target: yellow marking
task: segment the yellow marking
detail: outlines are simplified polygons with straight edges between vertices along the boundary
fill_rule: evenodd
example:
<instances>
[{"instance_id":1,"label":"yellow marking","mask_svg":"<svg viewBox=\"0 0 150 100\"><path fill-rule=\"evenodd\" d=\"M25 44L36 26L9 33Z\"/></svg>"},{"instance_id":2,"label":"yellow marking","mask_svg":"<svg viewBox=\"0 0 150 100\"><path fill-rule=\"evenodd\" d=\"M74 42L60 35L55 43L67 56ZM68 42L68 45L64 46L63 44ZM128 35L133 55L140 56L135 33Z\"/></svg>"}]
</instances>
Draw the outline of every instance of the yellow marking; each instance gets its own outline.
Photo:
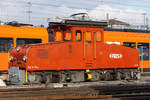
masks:
<instances>
[{"instance_id":1,"label":"yellow marking","mask_svg":"<svg viewBox=\"0 0 150 100\"><path fill-rule=\"evenodd\" d=\"M86 73L90 72L90 70L88 69L86 69Z\"/></svg>"},{"instance_id":2,"label":"yellow marking","mask_svg":"<svg viewBox=\"0 0 150 100\"><path fill-rule=\"evenodd\" d=\"M90 80L92 77L91 73L90 75L90 70L88 69L86 69L86 73L88 77L87 76L87 80Z\"/></svg>"},{"instance_id":3,"label":"yellow marking","mask_svg":"<svg viewBox=\"0 0 150 100\"><path fill-rule=\"evenodd\" d=\"M94 35L94 59L96 59L96 32Z\"/></svg>"},{"instance_id":4,"label":"yellow marking","mask_svg":"<svg viewBox=\"0 0 150 100\"><path fill-rule=\"evenodd\" d=\"M84 35L84 39L83 46L84 44L83 50L84 48L83 53L83 59L85 59L85 54L86 50L85 47L86 49L85 38L85 33L83 33Z\"/></svg>"},{"instance_id":5,"label":"yellow marking","mask_svg":"<svg viewBox=\"0 0 150 100\"><path fill-rule=\"evenodd\" d=\"M92 75L91 74L86 74L88 75L88 79L89 81L92 77Z\"/></svg>"},{"instance_id":6,"label":"yellow marking","mask_svg":"<svg viewBox=\"0 0 150 100\"><path fill-rule=\"evenodd\" d=\"M26 69L26 81L24 82L28 83L27 71Z\"/></svg>"}]
</instances>

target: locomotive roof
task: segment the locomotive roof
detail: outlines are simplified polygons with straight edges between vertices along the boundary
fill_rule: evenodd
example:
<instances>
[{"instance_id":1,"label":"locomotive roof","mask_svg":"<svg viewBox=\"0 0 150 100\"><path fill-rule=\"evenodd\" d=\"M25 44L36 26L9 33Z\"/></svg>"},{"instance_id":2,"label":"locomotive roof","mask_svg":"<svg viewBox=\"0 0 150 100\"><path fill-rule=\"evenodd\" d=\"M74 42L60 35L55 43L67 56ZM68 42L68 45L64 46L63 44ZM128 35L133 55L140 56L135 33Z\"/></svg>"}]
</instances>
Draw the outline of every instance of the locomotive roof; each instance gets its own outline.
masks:
<instances>
[{"instance_id":1,"label":"locomotive roof","mask_svg":"<svg viewBox=\"0 0 150 100\"><path fill-rule=\"evenodd\" d=\"M49 22L49 26L53 26L62 25L75 26L86 26L99 27L107 27L107 22L101 21L102 22L98 21L93 21L79 20L65 20L61 22Z\"/></svg>"}]
</instances>

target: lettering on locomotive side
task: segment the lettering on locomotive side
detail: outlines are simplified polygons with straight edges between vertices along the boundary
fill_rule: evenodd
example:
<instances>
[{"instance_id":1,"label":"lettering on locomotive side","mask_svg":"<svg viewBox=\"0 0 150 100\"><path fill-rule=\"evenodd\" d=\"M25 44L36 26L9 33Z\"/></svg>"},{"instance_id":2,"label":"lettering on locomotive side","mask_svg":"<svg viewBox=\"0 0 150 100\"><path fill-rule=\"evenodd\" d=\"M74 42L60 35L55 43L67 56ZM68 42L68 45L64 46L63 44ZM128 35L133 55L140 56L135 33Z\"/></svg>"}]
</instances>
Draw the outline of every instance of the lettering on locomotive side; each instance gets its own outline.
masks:
<instances>
[{"instance_id":1,"label":"lettering on locomotive side","mask_svg":"<svg viewBox=\"0 0 150 100\"><path fill-rule=\"evenodd\" d=\"M37 66L28 66L28 69L39 69L39 67Z\"/></svg>"},{"instance_id":2,"label":"lettering on locomotive side","mask_svg":"<svg viewBox=\"0 0 150 100\"><path fill-rule=\"evenodd\" d=\"M114 59L119 59L123 58L123 55L121 54L109 54L109 58Z\"/></svg>"}]
</instances>

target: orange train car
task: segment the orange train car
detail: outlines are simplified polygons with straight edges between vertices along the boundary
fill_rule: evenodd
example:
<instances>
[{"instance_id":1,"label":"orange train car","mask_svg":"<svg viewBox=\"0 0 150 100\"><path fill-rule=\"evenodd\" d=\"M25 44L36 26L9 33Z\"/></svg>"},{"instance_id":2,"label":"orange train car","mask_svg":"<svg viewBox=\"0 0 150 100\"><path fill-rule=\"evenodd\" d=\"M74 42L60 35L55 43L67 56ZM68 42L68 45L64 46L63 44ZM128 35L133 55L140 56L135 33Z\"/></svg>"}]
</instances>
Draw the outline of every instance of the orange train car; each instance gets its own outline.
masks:
<instances>
[{"instance_id":1,"label":"orange train car","mask_svg":"<svg viewBox=\"0 0 150 100\"><path fill-rule=\"evenodd\" d=\"M150 49L149 51L150 45L150 31L135 30L121 29L105 29L104 35L104 39L105 43L110 44L116 44L125 46L137 49L139 52L139 57L141 65L141 71L150 71Z\"/></svg>"},{"instance_id":2,"label":"orange train car","mask_svg":"<svg viewBox=\"0 0 150 100\"><path fill-rule=\"evenodd\" d=\"M10 53L9 74L10 80L12 84L23 84L27 82L30 83L39 83L43 82L47 83L52 82L79 82L88 80L93 81L103 80L124 79L137 79L139 65L138 50L127 47L116 45L109 45L104 43L104 28L107 24L104 22L84 21L70 20L66 20L62 22L50 22L48 28L49 36L51 36L51 43L36 44L28 45L23 45L13 49Z\"/></svg>"},{"instance_id":3,"label":"orange train car","mask_svg":"<svg viewBox=\"0 0 150 100\"><path fill-rule=\"evenodd\" d=\"M16 25L18 26L14 26L14 24L13 24L8 23L10 24L8 25L0 25L0 63L1 61L0 66L0 73L4 73L6 72L7 74L8 69L9 55L9 51L13 48L17 46L25 44L38 43L43 43L48 42L48 35L46 29L47 28L39 27L35 27L25 24L23 25L19 24L15 24Z\"/></svg>"}]
</instances>

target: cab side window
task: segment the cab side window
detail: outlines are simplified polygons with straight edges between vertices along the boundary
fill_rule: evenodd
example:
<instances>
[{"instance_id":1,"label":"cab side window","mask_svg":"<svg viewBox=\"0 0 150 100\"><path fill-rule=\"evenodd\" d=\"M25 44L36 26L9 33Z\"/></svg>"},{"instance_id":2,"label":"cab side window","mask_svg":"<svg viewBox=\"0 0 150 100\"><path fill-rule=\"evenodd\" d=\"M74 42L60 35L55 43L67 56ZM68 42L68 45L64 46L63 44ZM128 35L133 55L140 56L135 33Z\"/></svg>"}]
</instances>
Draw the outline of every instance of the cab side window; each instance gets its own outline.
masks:
<instances>
[{"instance_id":1,"label":"cab side window","mask_svg":"<svg viewBox=\"0 0 150 100\"><path fill-rule=\"evenodd\" d=\"M77 41L81 41L82 39L82 31L80 30L76 30L75 37L76 42Z\"/></svg>"},{"instance_id":2,"label":"cab side window","mask_svg":"<svg viewBox=\"0 0 150 100\"><path fill-rule=\"evenodd\" d=\"M98 42L102 41L102 32L98 31L96 33L96 41Z\"/></svg>"},{"instance_id":3,"label":"cab side window","mask_svg":"<svg viewBox=\"0 0 150 100\"><path fill-rule=\"evenodd\" d=\"M65 35L64 40L66 41L70 41L72 38L72 32L71 31L67 31L66 33L65 31Z\"/></svg>"},{"instance_id":4,"label":"cab side window","mask_svg":"<svg viewBox=\"0 0 150 100\"><path fill-rule=\"evenodd\" d=\"M92 41L92 33L88 31L86 32L85 33L85 40L87 43L91 43Z\"/></svg>"},{"instance_id":5,"label":"cab side window","mask_svg":"<svg viewBox=\"0 0 150 100\"><path fill-rule=\"evenodd\" d=\"M48 38L49 42L53 42L53 32L51 28L49 28L47 29L48 33Z\"/></svg>"},{"instance_id":6,"label":"cab side window","mask_svg":"<svg viewBox=\"0 0 150 100\"><path fill-rule=\"evenodd\" d=\"M63 41L63 32L61 31L56 31L55 36L55 40L56 42L61 41Z\"/></svg>"}]
</instances>

